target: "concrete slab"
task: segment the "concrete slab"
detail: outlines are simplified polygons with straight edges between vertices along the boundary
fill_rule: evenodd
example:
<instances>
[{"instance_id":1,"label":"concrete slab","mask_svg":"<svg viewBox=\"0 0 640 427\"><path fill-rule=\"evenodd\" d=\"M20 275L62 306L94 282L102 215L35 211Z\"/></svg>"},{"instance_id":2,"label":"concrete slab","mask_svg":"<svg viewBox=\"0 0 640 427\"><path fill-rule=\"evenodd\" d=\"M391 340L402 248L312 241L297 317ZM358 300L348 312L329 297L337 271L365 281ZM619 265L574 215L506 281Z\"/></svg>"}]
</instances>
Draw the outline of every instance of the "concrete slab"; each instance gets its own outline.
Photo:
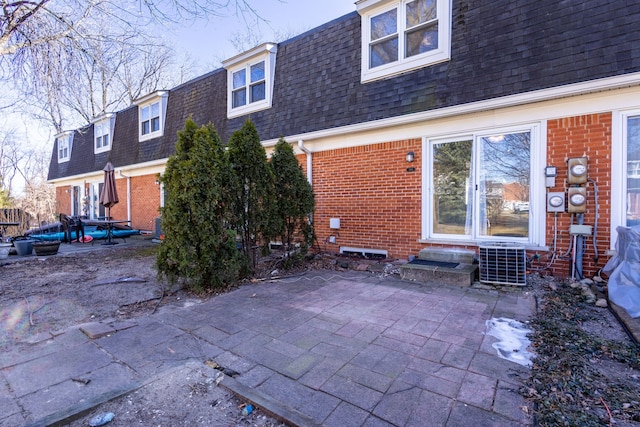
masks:
<instances>
[{"instance_id":1,"label":"concrete slab","mask_svg":"<svg viewBox=\"0 0 640 427\"><path fill-rule=\"evenodd\" d=\"M294 425L361 426L401 426L532 425L532 420L519 408L524 404L516 389L528 375L528 369L499 358L484 335L485 321L499 313L512 313L517 320L526 321L534 309L533 297L522 292L509 293L437 284L427 287L388 276L382 277L360 272L315 272L267 284L246 285L212 300L136 319L136 326L108 324L116 332L91 340L77 328L30 345L28 356L21 352L0 355L0 379L4 378L5 388L0 390L0 424L47 422L88 405L189 362L211 360L238 373L237 378L226 377L222 384L255 404L285 418Z\"/></svg>"},{"instance_id":2,"label":"concrete slab","mask_svg":"<svg viewBox=\"0 0 640 427\"><path fill-rule=\"evenodd\" d=\"M108 324L103 323L99 322L95 322L80 326L80 330L91 339L95 339L103 337L111 334L116 332L115 328Z\"/></svg>"},{"instance_id":3,"label":"concrete slab","mask_svg":"<svg viewBox=\"0 0 640 427\"><path fill-rule=\"evenodd\" d=\"M107 354L91 343L86 343L77 347L67 348L27 362L3 369L2 372L15 396L20 397L51 387L87 373L92 372L109 365L113 361Z\"/></svg>"}]
</instances>

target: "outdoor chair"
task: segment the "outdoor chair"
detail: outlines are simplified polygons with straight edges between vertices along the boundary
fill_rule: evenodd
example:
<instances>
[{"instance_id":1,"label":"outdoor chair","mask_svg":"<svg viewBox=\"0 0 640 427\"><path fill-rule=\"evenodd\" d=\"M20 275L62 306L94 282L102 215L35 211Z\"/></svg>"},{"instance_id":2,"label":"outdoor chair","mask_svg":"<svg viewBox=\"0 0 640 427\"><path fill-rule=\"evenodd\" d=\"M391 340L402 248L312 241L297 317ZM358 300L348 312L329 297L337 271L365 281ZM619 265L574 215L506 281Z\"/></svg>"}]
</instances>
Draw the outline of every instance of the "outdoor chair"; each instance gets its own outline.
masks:
<instances>
[{"instance_id":1,"label":"outdoor chair","mask_svg":"<svg viewBox=\"0 0 640 427\"><path fill-rule=\"evenodd\" d=\"M72 238L74 230L76 232L76 236L78 241L82 241L84 243L85 238L84 227L81 220L70 217L65 214L61 213L59 217L62 227L64 235L63 241L68 243L72 243L73 239Z\"/></svg>"}]
</instances>

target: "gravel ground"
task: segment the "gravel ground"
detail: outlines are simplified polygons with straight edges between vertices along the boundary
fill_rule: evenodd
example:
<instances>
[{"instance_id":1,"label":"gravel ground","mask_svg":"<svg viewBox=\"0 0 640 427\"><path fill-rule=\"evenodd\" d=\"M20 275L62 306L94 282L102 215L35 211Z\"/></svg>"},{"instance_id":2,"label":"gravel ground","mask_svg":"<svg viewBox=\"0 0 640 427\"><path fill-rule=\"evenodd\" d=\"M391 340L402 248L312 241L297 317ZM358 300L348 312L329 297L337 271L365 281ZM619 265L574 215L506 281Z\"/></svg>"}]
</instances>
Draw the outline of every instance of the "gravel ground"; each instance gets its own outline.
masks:
<instances>
[{"instance_id":1,"label":"gravel ground","mask_svg":"<svg viewBox=\"0 0 640 427\"><path fill-rule=\"evenodd\" d=\"M193 295L183 290L169 289L157 279L153 266L155 258L155 246L148 245L140 247L97 248L89 252L47 257L32 257L6 262L0 261L0 318L4 327L0 328L0 352L29 347L28 341L36 335L65 329L83 323L117 319L124 320L152 314L161 305L171 304L180 305L196 303L205 299L215 297L215 293L203 295ZM204 365L191 364L154 379L137 391L106 403L67 425L74 426L87 426L92 417L109 411L116 416L107 426L155 426L176 427L199 426L252 426L267 427L286 426L282 422L269 416L257 408L246 416L242 414L243 402L215 382L218 371Z\"/></svg>"},{"instance_id":2,"label":"gravel ground","mask_svg":"<svg viewBox=\"0 0 640 427\"><path fill-rule=\"evenodd\" d=\"M571 281L531 276L529 282L538 297L540 305L537 315L530 325L534 331L530 338L536 357L528 385L520 391L534 402L536 422L541 426L640 426L640 350L611 311L605 307L598 307L593 303L604 296L598 288L606 288L606 284L581 285Z\"/></svg>"}]
</instances>

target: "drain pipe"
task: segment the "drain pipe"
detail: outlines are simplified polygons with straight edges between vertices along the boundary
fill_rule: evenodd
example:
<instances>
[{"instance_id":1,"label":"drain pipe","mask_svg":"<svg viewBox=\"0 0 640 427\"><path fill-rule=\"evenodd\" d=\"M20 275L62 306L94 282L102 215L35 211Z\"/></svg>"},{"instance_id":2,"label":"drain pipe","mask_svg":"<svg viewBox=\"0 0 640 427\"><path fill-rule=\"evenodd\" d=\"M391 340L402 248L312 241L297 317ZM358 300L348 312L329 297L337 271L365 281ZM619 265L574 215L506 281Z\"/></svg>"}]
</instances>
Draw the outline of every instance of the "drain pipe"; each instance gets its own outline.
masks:
<instances>
[{"instance_id":1,"label":"drain pipe","mask_svg":"<svg viewBox=\"0 0 640 427\"><path fill-rule=\"evenodd\" d=\"M119 169L119 176L123 178L126 178L127 186L127 220L129 221L129 225L131 225L131 177L123 174L121 169L120 171Z\"/></svg>"},{"instance_id":2,"label":"drain pipe","mask_svg":"<svg viewBox=\"0 0 640 427\"><path fill-rule=\"evenodd\" d=\"M308 182L312 185L313 185L312 180L312 153L308 148L304 146L304 142L303 140L299 140L298 142L298 146L302 152L303 151L306 155L307 163L307 176Z\"/></svg>"},{"instance_id":3,"label":"drain pipe","mask_svg":"<svg viewBox=\"0 0 640 427\"><path fill-rule=\"evenodd\" d=\"M575 240L576 248L576 256L574 268L578 280L584 279L583 274L583 266L584 244L584 238L582 235L578 235ZM578 224L583 226L584 222L584 214L580 213L577 214Z\"/></svg>"}]
</instances>

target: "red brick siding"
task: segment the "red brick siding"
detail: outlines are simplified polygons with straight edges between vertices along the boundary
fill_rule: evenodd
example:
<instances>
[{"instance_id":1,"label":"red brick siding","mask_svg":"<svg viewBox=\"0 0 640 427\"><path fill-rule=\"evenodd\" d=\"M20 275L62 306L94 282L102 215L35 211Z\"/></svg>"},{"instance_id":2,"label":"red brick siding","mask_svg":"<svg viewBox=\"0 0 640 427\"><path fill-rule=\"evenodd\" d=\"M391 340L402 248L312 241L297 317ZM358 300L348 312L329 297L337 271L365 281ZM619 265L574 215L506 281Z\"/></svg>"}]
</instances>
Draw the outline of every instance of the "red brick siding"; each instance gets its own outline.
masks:
<instances>
[{"instance_id":1,"label":"red brick siding","mask_svg":"<svg viewBox=\"0 0 640 427\"><path fill-rule=\"evenodd\" d=\"M588 157L588 178L595 181L598 188L598 213L597 244L599 255L598 261L594 261L595 253L591 236L587 238L587 244L583 259L583 277L592 277L609 259L602 254L610 247L610 212L609 203L611 195L611 132L612 116L610 112L590 115L572 117L547 121L547 164L559 167L555 186L548 191L566 192L567 158ZM558 234L557 242L558 252L565 254L569 248L571 239L569 232L571 214L561 212L558 216ZM595 226L596 214L594 184L587 183L587 205L584 217L584 224ZM553 273L562 276L571 276L570 261L565 259L554 262ZM547 245L552 248L553 242L554 218L553 213L546 213Z\"/></svg>"},{"instance_id":2,"label":"red brick siding","mask_svg":"<svg viewBox=\"0 0 640 427\"><path fill-rule=\"evenodd\" d=\"M119 202L115 205L108 211L105 207L105 216L109 211L111 218L118 220L127 220L127 188L126 179L119 178L121 179L116 179L116 188L118 196Z\"/></svg>"},{"instance_id":3,"label":"red brick siding","mask_svg":"<svg viewBox=\"0 0 640 427\"><path fill-rule=\"evenodd\" d=\"M155 173L149 175L139 176L131 178L131 199L132 203L131 207L132 225L133 228L152 231L155 226L155 218L159 216L160 200L160 185L155 183L157 176Z\"/></svg>"},{"instance_id":4,"label":"red brick siding","mask_svg":"<svg viewBox=\"0 0 640 427\"><path fill-rule=\"evenodd\" d=\"M317 236L322 248L336 253L340 246L347 246L387 250L390 257L404 257L418 252L421 226L421 139L412 139L313 153L313 185L316 198L316 211L314 219ZM338 230L330 230L329 218L340 218L342 227ZM415 162L407 163L405 159L408 150L415 153ZM330 235L336 236L336 244L327 243ZM407 172L408 167L416 168L414 172Z\"/></svg>"},{"instance_id":5,"label":"red brick siding","mask_svg":"<svg viewBox=\"0 0 640 427\"><path fill-rule=\"evenodd\" d=\"M70 196L71 186L63 186L59 187L56 187L56 195L55 212L56 218L59 213L64 213L68 215L71 213L71 198Z\"/></svg>"}]
</instances>

